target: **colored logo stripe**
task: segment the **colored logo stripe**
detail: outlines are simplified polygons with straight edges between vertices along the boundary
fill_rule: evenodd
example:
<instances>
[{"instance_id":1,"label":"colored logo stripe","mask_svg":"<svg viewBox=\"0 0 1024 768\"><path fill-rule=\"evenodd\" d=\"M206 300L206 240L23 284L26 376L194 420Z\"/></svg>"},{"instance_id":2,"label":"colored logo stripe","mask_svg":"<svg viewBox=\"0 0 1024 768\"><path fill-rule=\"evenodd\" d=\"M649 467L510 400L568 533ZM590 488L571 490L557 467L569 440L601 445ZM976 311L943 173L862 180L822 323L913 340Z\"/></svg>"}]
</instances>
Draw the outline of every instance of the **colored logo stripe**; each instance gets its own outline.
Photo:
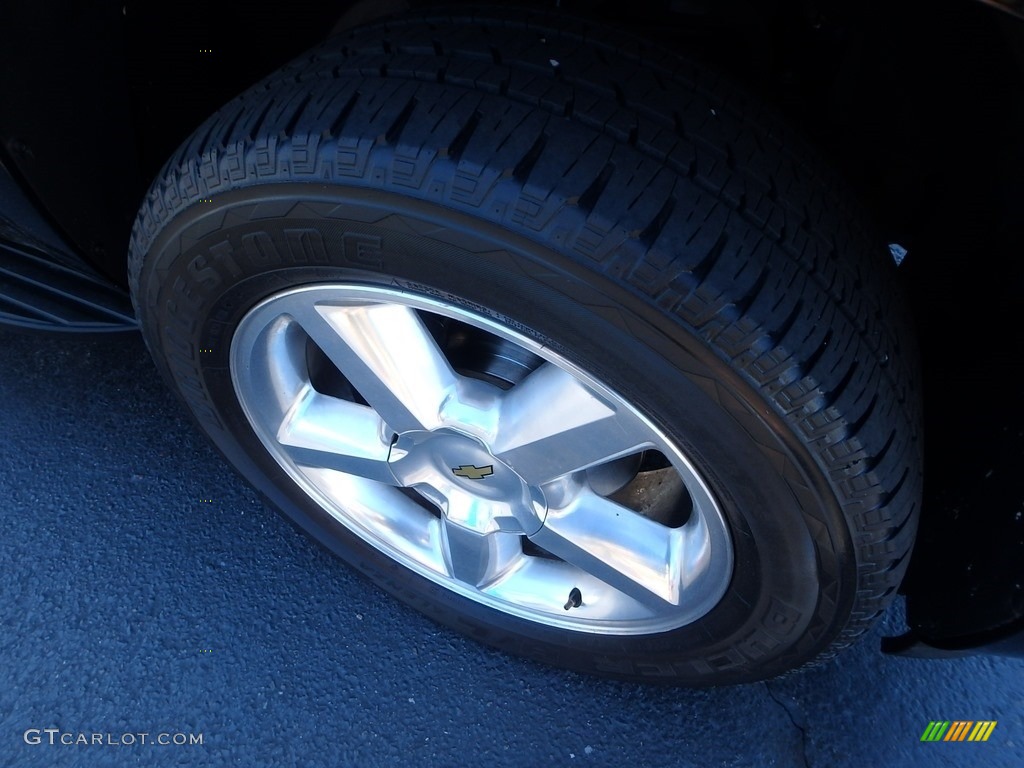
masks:
<instances>
[{"instance_id":1,"label":"colored logo stripe","mask_svg":"<svg viewBox=\"0 0 1024 768\"><path fill-rule=\"evenodd\" d=\"M994 729L998 721L979 721L968 738L969 741L987 741Z\"/></svg>"},{"instance_id":2,"label":"colored logo stripe","mask_svg":"<svg viewBox=\"0 0 1024 768\"><path fill-rule=\"evenodd\" d=\"M954 721L951 726L944 740L945 741L963 741L967 734L969 729L973 725L973 721Z\"/></svg>"},{"instance_id":3,"label":"colored logo stripe","mask_svg":"<svg viewBox=\"0 0 1024 768\"><path fill-rule=\"evenodd\" d=\"M956 742L969 741L988 741L998 721L930 721L920 739L923 742L950 741Z\"/></svg>"}]
</instances>

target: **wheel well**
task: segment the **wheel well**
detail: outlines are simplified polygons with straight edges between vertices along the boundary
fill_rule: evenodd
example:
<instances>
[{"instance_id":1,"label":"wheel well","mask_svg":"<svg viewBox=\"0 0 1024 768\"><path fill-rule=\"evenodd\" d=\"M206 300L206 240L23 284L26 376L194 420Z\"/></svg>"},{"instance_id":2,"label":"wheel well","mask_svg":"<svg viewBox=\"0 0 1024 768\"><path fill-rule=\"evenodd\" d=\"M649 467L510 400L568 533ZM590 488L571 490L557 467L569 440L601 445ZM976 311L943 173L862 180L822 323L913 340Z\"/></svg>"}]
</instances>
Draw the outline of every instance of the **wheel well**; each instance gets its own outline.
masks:
<instances>
[{"instance_id":1,"label":"wheel well","mask_svg":"<svg viewBox=\"0 0 1024 768\"><path fill-rule=\"evenodd\" d=\"M910 248L906 272L932 271L938 258L917 259L940 220L944 239L997 253L977 235L1014 227L1013 208L1024 161L1017 137L1024 134L1024 22L973 0L939 0L922 13L915 4L842 0L567 0L518 0L518 5L532 5L595 17L711 63L781 110L831 156L873 211L885 236ZM279 8L254 7L239 15L236 5L218 0L185 0L180 3L125 6L119 14L99 10L71 20L42 4L24 6L0 34L0 56L18 76L0 85L6 109L0 128L7 160L80 251L111 276L122 277L127 230L145 188L172 152L206 117L239 92L334 31L408 8L440 7L438 0L359 0L341 3L317 0L289 6L284 18ZM65 84L60 98L40 99L54 81ZM496 3L445 0L444 4L482 8ZM71 120L75 123L74 142L62 130ZM45 31L46 45L25 30ZM959 231L947 232L953 209ZM914 282L938 280L914 275Z\"/></svg>"}]
</instances>

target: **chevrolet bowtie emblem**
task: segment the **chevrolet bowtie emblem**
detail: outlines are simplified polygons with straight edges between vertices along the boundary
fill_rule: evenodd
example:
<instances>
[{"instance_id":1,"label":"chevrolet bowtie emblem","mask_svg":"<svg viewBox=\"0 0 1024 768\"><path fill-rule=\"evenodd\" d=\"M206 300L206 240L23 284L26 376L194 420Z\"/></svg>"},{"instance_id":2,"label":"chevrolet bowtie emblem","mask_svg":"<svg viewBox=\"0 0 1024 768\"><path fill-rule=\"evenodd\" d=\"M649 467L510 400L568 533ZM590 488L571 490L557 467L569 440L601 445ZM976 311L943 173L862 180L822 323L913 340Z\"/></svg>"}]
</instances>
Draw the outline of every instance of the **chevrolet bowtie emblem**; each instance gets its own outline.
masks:
<instances>
[{"instance_id":1,"label":"chevrolet bowtie emblem","mask_svg":"<svg viewBox=\"0 0 1024 768\"><path fill-rule=\"evenodd\" d=\"M456 476L474 480L480 480L486 477L494 474L493 465L489 465L482 467L478 467L474 465L461 465L457 468L452 468L452 472Z\"/></svg>"}]
</instances>

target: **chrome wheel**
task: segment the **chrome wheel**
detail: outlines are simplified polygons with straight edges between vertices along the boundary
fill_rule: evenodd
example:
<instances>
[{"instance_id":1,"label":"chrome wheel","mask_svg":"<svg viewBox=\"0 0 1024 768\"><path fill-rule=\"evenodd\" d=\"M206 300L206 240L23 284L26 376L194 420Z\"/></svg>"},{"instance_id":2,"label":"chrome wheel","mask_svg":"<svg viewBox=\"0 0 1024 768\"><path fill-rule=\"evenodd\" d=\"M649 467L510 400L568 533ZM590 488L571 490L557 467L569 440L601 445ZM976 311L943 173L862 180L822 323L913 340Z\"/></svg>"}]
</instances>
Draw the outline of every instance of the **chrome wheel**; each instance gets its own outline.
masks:
<instances>
[{"instance_id":1,"label":"chrome wheel","mask_svg":"<svg viewBox=\"0 0 1024 768\"><path fill-rule=\"evenodd\" d=\"M390 288L334 284L286 290L259 303L240 322L230 348L231 379L243 410L264 447L295 482L342 525L402 565L460 595L520 618L581 632L632 635L666 631L695 621L716 606L732 577L733 554L725 520L708 488L684 453L631 404L561 356L503 325L464 309Z\"/></svg>"}]
</instances>

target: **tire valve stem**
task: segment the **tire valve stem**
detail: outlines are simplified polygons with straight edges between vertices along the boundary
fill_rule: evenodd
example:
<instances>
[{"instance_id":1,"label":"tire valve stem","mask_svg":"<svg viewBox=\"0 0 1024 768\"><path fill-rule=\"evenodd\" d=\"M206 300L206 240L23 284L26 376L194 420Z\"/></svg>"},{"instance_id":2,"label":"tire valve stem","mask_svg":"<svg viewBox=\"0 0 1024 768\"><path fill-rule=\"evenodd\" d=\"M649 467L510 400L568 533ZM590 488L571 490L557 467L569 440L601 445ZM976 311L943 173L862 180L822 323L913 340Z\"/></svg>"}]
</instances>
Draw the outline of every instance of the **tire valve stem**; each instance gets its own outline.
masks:
<instances>
[{"instance_id":1,"label":"tire valve stem","mask_svg":"<svg viewBox=\"0 0 1024 768\"><path fill-rule=\"evenodd\" d=\"M575 587L569 593L568 601L564 604L564 610L568 611L571 608L579 607L582 603L582 596L581 591Z\"/></svg>"}]
</instances>

